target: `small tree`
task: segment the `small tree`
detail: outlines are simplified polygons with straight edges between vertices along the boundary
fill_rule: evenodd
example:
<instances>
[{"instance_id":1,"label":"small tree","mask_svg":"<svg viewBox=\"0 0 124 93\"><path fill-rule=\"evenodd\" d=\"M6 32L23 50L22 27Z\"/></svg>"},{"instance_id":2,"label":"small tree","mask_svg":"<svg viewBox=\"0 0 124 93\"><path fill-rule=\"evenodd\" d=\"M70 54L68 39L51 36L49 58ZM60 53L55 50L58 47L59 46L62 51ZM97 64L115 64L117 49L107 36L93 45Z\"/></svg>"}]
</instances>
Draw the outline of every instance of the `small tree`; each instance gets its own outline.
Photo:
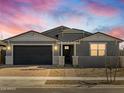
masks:
<instances>
[{"instance_id":1,"label":"small tree","mask_svg":"<svg viewBox=\"0 0 124 93\"><path fill-rule=\"evenodd\" d=\"M107 81L108 83L112 83L116 81L116 75L118 68L119 70L119 66L118 62L117 62L115 67L112 66L114 65L108 64L107 63L106 69L106 73Z\"/></svg>"},{"instance_id":2,"label":"small tree","mask_svg":"<svg viewBox=\"0 0 124 93\"><path fill-rule=\"evenodd\" d=\"M118 46L118 42L116 41L115 45L115 49L113 49L113 51L112 56L113 54L116 59L117 60L113 60L117 62L113 65L113 64L112 60L113 62L112 57L109 57L109 59L110 60L105 60L106 65L105 63L106 75L107 79L107 83L112 83L116 81L116 75L118 68L119 70L120 64L119 51L119 47L116 46ZM104 58L106 59L106 57Z\"/></svg>"}]
</instances>

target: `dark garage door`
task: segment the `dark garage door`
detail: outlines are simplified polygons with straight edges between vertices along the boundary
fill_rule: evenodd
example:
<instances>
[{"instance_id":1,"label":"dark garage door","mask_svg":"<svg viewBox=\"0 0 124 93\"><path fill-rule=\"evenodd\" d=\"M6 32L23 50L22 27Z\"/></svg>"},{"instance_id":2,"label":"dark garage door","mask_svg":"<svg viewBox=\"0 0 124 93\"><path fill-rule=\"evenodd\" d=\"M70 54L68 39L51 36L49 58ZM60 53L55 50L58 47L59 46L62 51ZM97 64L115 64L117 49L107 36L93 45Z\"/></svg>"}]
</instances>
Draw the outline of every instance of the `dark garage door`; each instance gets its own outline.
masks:
<instances>
[{"instance_id":1,"label":"dark garage door","mask_svg":"<svg viewBox=\"0 0 124 93\"><path fill-rule=\"evenodd\" d=\"M52 46L44 45L46 46L14 46L14 56L13 54L14 58L14 65L52 65Z\"/></svg>"}]
</instances>

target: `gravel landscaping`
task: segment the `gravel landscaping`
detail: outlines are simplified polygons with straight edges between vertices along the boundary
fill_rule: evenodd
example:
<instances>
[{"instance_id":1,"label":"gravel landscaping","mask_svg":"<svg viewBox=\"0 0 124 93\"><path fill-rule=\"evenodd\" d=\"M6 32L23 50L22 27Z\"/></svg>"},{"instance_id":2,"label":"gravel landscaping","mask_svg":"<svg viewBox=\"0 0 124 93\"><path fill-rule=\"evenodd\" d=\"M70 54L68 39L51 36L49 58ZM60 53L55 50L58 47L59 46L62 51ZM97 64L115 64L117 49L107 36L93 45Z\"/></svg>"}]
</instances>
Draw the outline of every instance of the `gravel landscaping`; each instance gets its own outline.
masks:
<instances>
[{"instance_id":1,"label":"gravel landscaping","mask_svg":"<svg viewBox=\"0 0 124 93\"><path fill-rule=\"evenodd\" d=\"M44 68L46 67L32 66L27 67L21 66L23 67L0 67L0 76L46 76L59 77L57 76L61 77L59 76L75 77L104 77L106 76L105 71L105 69L103 68L59 68L57 67L55 68L56 67L52 68L48 67ZM120 76L124 77L124 68L122 68L118 70L117 75L119 78Z\"/></svg>"},{"instance_id":2,"label":"gravel landscaping","mask_svg":"<svg viewBox=\"0 0 124 93\"><path fill-rule=\"evenodd\" d=\"M107 81L101 80L97 81L93 80L95 81L90 80L86 81L87 80L83 81L79 81L78 79L78 81L74 80L76 81L68 80L60 80L62 81L54 80L47 80L45 84L48 85L46 84L51 85L65 85L63 84L68 85L85 85L89 86L94 85L102 85L106 84L110 85L108 84L117 85L124 85L124 81L116 81L112 83L107 83Z\"/></svg>"},{"instance_id":3,"label":"gravel landscaping","mask_svg":"<svg viewBox=\"0 0 124 93\"><path fill-rule=\"evenodd\" d=\"M105 69L100 68L102 69L88 68L87 69L85 68L83 69L58 69L60 70L56 69L52 69L50 72L50 76L67 76L76 77L74 76L81 77L85 77L89 76L96 77L105 76Z\"/></svg>"}]
</instances>

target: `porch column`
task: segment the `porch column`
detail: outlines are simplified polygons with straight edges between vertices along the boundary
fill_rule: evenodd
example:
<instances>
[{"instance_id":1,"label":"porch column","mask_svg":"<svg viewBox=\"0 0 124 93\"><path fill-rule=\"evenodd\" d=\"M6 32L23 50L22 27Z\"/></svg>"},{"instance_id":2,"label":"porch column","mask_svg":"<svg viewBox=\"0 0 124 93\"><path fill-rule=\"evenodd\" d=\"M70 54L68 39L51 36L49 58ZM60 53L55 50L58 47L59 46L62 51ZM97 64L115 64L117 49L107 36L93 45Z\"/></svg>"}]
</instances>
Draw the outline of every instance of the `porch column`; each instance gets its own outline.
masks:
<instances>
[{"instance_id":1,"label":"porch column","mask_svg":"<svg viewBox=\"0 0 124 93\"><path fill-rule=\"evenodd\" d=\"M63 47L62 42L60 43L61 47L61 56L63 56Z\"/></svg>"},{"instance_id":2,"label":"porch column","mask_svg":"<svg viewBox=\"0 0 124 93\"><path fill-rule=\"evenodd\" d=\"M76 43L74 43L74 56L76 56Z\"/></svg>"},{"instance_id":3,"label":"porch column","mask_svg":"<svg viewBox=\"0 0 124 93\"><path fill-rule=\"evenodd\" d=\"M76 42L74 42L74 51L73 62L73 66L78 66L78 57L76 53Z\"/></svg>"},{"instance_id":4,"label":"porch column","mask_svg":"<svg viewBox=\"0 0 124 93\"><path fill-rule=\"evenodd\" d=\"M60 44L61 48L60 53L61 51L61 55L59 57L59 66L64 66L64 62L65 64L64 60L63 51L63 46L62 41Z\"/></svg>"}]
</instances>

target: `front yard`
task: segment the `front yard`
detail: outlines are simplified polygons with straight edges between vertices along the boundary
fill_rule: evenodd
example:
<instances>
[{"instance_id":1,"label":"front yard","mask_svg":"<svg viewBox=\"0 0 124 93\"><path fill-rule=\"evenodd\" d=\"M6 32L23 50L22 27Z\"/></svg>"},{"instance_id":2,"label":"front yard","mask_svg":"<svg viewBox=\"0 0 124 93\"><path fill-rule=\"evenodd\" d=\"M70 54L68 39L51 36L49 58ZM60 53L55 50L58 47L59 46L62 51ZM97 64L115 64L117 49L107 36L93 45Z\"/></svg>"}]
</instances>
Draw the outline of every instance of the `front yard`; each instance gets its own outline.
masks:
<instances>
[{"instance_id":1,"label":"front yard","mask_svg":"<svg viewBox=\"0 0 124 93\"><path fill-rule=\"evenodd\" d=\"M61 77L59 76L72 77L104 77L106 76L105 71L105 69L103 68L71 68L69 67L70 68L65 68L53 67L55 68L49 67L45 67L33 66L15 67L17 66L11 67L6 67L6 66L4 67L0 66L0 76L44 76L59 77L57 76ZM121 68L117 73L117 77L124 77L124 68Z\"/></svg>"},{"instance_id":2,"label":"front yard","mask_svg":"<svg viewBox=\"0 0 124 93\"><path fill-rule=\"evenodd\" d=\"M49 80L29 79L25 79L27 77L45 77L92 77L106 77L105 73L105 69L103 68L74 68L68 67L70 68L50 67L33 66L1 66L0 67L0 77L4 76L6 77L11 76L8 78L10 79L4 79L6 78L0 79L0 86L4 86L13 87L17 86L28 87L40 87L46 85L52 85L50 86L57 85L71 85L88 86L92 86L106 84L106 80L63 80ZM117 73L117 77L124 77L124 68L121 68ZM123 80L119 80L111 84L116 85L123 85L124 83L124 81ZM11 79L10 77L13 76L19 76L24 77L24 79L16 79Z\"/></svg>"}]
</instances>

